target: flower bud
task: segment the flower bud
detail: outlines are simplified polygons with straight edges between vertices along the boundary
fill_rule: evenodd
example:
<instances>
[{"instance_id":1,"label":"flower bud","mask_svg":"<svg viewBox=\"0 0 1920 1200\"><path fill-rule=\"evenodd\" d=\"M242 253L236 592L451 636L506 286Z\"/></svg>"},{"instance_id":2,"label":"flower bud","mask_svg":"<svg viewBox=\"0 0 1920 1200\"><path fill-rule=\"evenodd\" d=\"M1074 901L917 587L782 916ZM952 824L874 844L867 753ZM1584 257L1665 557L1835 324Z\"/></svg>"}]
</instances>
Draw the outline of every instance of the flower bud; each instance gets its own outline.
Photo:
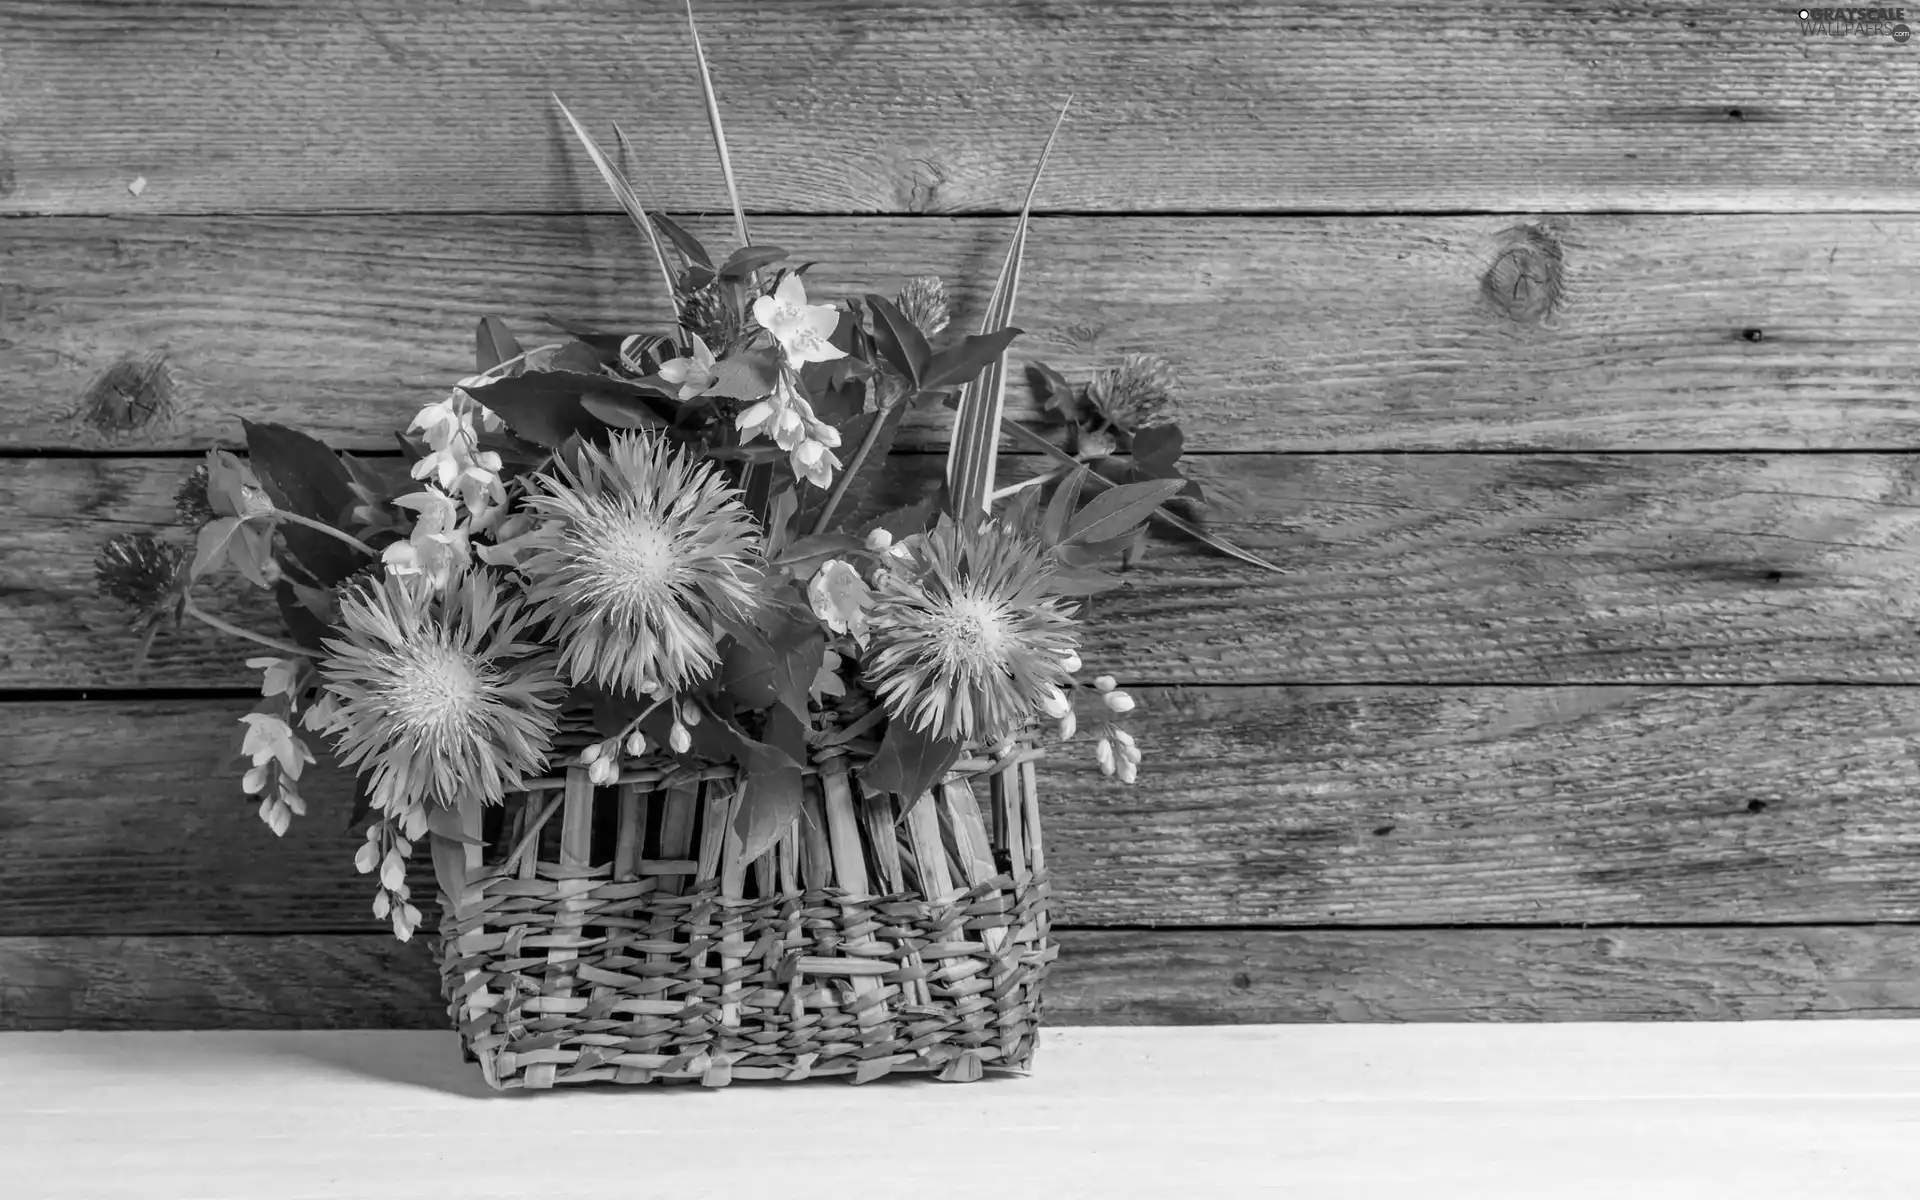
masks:
<instances>
[{"instance_id":1,"label":"flower bud","mask_svg":"<svg viewBox=\"0 0 1920 1200\"><path fill-rule=\"evenodd\" d=\"M1133 784L1137 778L1137 763L1124 759L1117 764L1116 773L1119 782L1126 784Z\"/></svg>"},{"instance_id":2,"label":"flower bud","mask_svg":"<svg viewBox=\"0 0 1920 1200\"><path fill-rule=\"evenodd\" d=\"M1098 741L1096 748L1096 758L1103 774L1111 776L1115 773L1115 757L1111 742L1104 737Z\"/></svg>"},{"instance_id":3,"label":"flower bud","mask_svg":"<svg viewBox=\"0 0 1920 1200\"><path fill-rule=\"evenodd\" d=\"M1117 686L1117 682L1112 675L1099 675L1094 681L1094 688L1101 693L1111 693Z\"/></svg>"},{"instance_id":4,"label":"flower bud","mask_svg":"<svg viewBox=\"0 0 1920 1200\"><path fill-rule=\"evenodd\" d=\"M364 874L372 872L379 861L378 849L374 842L370 841L362 844L356 853L354 860L355 867L359 873Z\"/></svg>"},{"instance_id":5,"label":"flower bud","mask_svg":"<svg viewBox=\"0 0 1920 1200\"><path fill-rule=\"evenodd\" d=\"M1064 741L1070 740L1077 731L1077 718L1075 712L1070 709L1059 722L1059 740Z\"/></svg>"},{"instance_id":6,"label":"flower bud","mask_svg":"<svg viewBox=\"0 0 1920 1200\"><path fill-rule=\"evenodd\" d=\"M1083 663L1079 655L1075 652L1070 650L1061 659L1062 665L1065 671L1070 674L1076 673L1082 668Z\"/></svg>"},{"instance_id":7,"label":"flower bud","mask_svg":"<svg viewBox=\"0 0 1920 1200\"><path fill-rule=\"evenodd\" d=\"M680 716L681 722L689 728L698 725L702 719L700 709L695 702L688 700L681 705Z\"/></svg>"},{"instance_id":8,"label":"flower bud","mask_svg":"<svg viewBox=\"0 0 1920 1200\"><path fill-rule=\"evenodd\" d=\"M602 743L593 743L582 750L579 761L584 765L592 766L601 758L603 751Z\"/></svg>"},{"instance_id":9,"label":"flower bud","mask_svg":"<svg viewBox=\"0 0 1920 1200\"><path fill-rule=\"evenodd\" d=\"M1117 751L1121 759L1137 765L1141 760L1141 753L1137 746L1129 741L1125 743L1117 743Z\"/></svg>"},{"instance_id":10,"label":"flower bud","mask_svg":"<svg viewBox=\"0 0 1920 1200\"><path fill-rule=\"evenodd\" d=\"M893 537L889 530L882 528L876 528L868 534L865 540L865 545L868 550L876 552L884 551L892 545Z\"/></svg>"},{"instance_id":11,"label":"flower bud","mask_svg":"<svg viewBox=\"0 0 1920 1200\"><path fill-rule=\"evenodd\" d=\"M405 884L405 861L396 850L390 849L384 857L381 864L380 880L383 888L392 892Z\"/></svg>"},{"instance_id":12,"label":"flower bud","mask_svg":"<svg viewBox=\"0 0 1920 1200\"><path fill-rule=\"evenodd\" d=\"M388 917L391 906L391 900L388 892L383 889L377 892L372 907L375 919L382 919Z\"/></svg>"},{"instance_id":13,"label":"flower bud","mask_svg":"<svg viewBox=\"0 0 1920 1200\"><path fill-rule=\"evenodd\" d=\"M589 767L589 780L597 786L606 786L615 782L619 774L619 763L616 758L602 757Z\"/></svg>"},{"instance_id":14,"label":"flower bud","mask_svg":"<svg viewBox=\"0 0 1920 1200\"><path fill-rule=\"evenodd\" d=\"M1135 707L1135 702L1129 694L1123 691L1110 691L1103 696L1103 701L1106 707L1113 712L1122 714L1132 711Z\"/></svg>"},{"instance_id":15,"label":"flower bud","mask_svg":"<svg viewBox=\"0 0 1920 1200\"><path fill-rule=\"evenodd\" d=\"M1047 716L1056 720L1063 720L1072 710L1071 703L1058 687L1050 687L1041 697L1040 706Z\"/></svg>"},{"instance_id":16,"label":"flower bud","mask_svg":"<svg viewBox=\"0 0 1920 1200\"><path fill-rule=\"evenodd\" d=\"M628 755L637 758L646 753L647 743L644 735L641 731L636 729L626 739L625 748Z\"/></svg>"},{"instance_id":17,"label":"flower bud","mask_svg":"<svg viewBox=\"0 0 1920 1200\"><path fill-rule=\"evenodd\" d=\"M675 754L684 754L688 752L691 746L691 737L685 726L676 721L671 728L669 736L669 745Z\"/></svg>"}]
</instances>

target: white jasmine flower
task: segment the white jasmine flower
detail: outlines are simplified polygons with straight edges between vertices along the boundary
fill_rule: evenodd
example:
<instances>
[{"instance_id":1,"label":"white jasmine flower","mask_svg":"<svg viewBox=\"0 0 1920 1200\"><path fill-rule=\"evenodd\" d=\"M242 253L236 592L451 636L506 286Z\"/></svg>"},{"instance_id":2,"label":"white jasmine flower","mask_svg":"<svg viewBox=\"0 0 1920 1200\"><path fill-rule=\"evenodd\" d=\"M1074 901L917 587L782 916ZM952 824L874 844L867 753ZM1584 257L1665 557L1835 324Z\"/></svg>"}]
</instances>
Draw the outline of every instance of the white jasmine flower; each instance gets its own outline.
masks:
<instances>
[{"instance_id":1,"label":"white jasmine flower","mask_svg":"<svg viewBox=\"0 0 1920 1200\"><path fill-rule=\"evenodd\" d=\"M755 321L773 335L782 348L788 365L796 369L808 362L825 362L845 357L847 352L831 345L828 341L838 325L840 314L833 305L809 305L801 276L789 273L783 278L772 295L758 297L751 308Z\"/></svg>"},{"instance_id":2,"label":"white jasmine flower","mask_svg":"<svg viewBox=\"0 0 1920 1200\"><path fill-rule=\"evenodd\" d=\"M696 333L691 335L693 342L690 356L672 359L660 365L658 373L663 380L680 386L677 395L680 400L689 400L701 394L713 385L716 379L716 360L704 340Z\"/></svg>"}]
</instances>

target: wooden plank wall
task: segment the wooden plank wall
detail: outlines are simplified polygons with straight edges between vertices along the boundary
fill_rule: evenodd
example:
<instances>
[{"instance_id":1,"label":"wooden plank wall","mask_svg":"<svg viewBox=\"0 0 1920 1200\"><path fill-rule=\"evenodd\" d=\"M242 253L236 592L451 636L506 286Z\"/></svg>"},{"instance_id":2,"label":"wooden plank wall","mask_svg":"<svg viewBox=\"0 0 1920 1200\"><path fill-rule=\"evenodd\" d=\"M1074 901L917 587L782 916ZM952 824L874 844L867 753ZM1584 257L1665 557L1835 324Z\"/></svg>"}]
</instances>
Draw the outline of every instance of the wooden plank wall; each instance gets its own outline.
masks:
<instances>
[{"instance_id":1,"label":"wooden plank wall","mask_svg":"<svg viewBox=\"0 0 1920 1200\"><path fill-rule=\"evenodd\" d=\"M1920 1015L1920 807L1913 790L1920 662L1920 374L1915 44L1806 37L1784 8L1633 3L905 2L701 0L740 181L764 239L803 249L838 293L939 270L975 320L1052 106L1078 94L1039 201L1017 353L1080 375L1129 351L1167 351L1190 383L1183 421L1221 531L1289 566L1280 579L1165 541L1110 603L1088 656L1138 690L1147 759L1137 788L1110 786L1077 757L1045 773L1064 953L1050 1004L1054 1022L1635 1019ZM603 323L663 320L634 237L558 124L551 89L601 130L618 118L640 148L654 200L721 240L723 200L676 5L613 0L267 0L241 5L20 0L0 7L0 1028L438 1025L425 947L397 947L368 915L337 775L311 787L318 813L276 842L214 765L252 686L239 649L186 635L134 680L117 613L90 594L90 554L112 532L165 524L176 476L243 413L291 422L368 452L467 367L472 322L489 311L530 332L545 311ZM903 438L904 489L938 470L933 422ZM221 611L264 629L273 621L236 591Z\"/></svg>"}]
</instances>

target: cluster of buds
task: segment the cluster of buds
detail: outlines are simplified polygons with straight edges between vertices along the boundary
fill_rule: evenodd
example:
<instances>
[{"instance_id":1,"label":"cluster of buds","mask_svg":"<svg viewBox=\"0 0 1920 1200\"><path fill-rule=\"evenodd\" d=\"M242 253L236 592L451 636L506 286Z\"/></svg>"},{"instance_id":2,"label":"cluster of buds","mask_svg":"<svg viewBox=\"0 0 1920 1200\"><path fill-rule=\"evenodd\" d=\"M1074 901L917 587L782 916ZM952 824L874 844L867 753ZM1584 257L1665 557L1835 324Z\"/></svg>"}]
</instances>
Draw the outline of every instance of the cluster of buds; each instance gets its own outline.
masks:
<instances>
[{"instance_id":1,"label":"cluster of buds","mask_svg":"<svg viewBox=\"0 0 1920 1200\"><path fill-rule=\"evenodd\" d=\"M649 743L642 731L635 727L630 727L624 734L590 744L581 751L578 762L587 769L590 781L596 786L608 786L617 782L623 769L625 759L637 759L648 751ZM669 749L676 754L685 754L691 749L692 741L689 727L699 723L702 713L692 700L685 700L675 706L675 715L670 727L667 742Z\"/></svg>"},{"instance_id":2,"label":"cluster of buds","mask_svg":"<svg viewBox=\"0 0 1920 1200\"><path fill-rule=\"evenodd\" d=\"M744 440L765 433L783 450L788 451L794 473L823 489L831 484L834 470L843 465L831 451L841 443L838 430L817 418L805 396L800 393L796 377L787 369L782 369L772 393L741 413L736 422Z\"/></svg>"},{"instance_id":3,"label":"cluster of buds","mask_svg":"<svg viewBox=\"0 0 1920 1200\"><path fill-rule=\"evenodd\" d=\"M1096 759L1104 776L1117 777L1121 783L1130 784L1136 781L1141 754L1132 735L1109 719L1096 747ZM1137 707L1129 693L1119 689L1112 675L1101 675L1094 682L1094 687L1106 709L1113 714L1122 716Z\"/></svg>"},{"instance_id":4,"label":"cluster of buds","mask_svg":"<svg viewBox=\"0 0 1920 1200\"><path fill-rule=\"evenodd\" d=\"M385 820L371 822L366 831L366 841L356 853L355 868L363 874L379 871L379 886L372 907L376 919L391 919L396 938L401 941L409 940L421 921L421 913L410 901L410 890L406 882L406 865L413 843Z\"/></svg>"},{"instance_id":5,"label":"cluster of buds","mask_svg":"<svg viewBox=\"0 0 1920 1200\"><path fill-rule=\"evenodd\" d=\"M258 816L278 836L284 836L294 816L306 816L306 806L296 787L305 765L316 762L315 755L287 722L294 714L304 669L302 660L265 656L247 659L247 666L263 671L262 695L270 701L283 696L281 712L255 711L240 718L247 727L240 750L252 763L241 780L245 794L260 797Z\"/></svg>"}]
</instances>

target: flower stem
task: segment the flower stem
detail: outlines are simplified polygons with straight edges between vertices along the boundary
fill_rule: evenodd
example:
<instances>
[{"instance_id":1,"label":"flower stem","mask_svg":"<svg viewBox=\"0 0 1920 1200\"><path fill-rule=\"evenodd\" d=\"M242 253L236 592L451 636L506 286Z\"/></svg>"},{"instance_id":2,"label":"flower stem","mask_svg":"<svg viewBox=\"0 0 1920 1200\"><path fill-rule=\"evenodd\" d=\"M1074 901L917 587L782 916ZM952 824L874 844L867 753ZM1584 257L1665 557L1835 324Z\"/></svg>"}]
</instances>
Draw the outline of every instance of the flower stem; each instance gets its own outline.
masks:
<instances>
[{"instance_id":1,"label":"flower stem","mask_svg":"<svg viewBox=\"0 0 1920 1200\"><path fill-rule=\"evenodd\" d=\"M330 535L370 557L378 557L377 553L369 546L354 536L327 524L284 509L275 508L270 515L279 519L289 521Z\"/></svg>"},{"instance_id":2,"label":"flower stem","mask_svg":"<svg viewBox=\"0 0 1920 1200\"><path fill-rule=\"evenodd\" d=\"M838 507L879 438L881 431L892 411L893 405L883 405L878 411L877 417L869 427L853 459L842 471L841 476L811 531L811 535L820 535L826 530ZM906 397L902 396L894 404L903 403Z\"/></svg>"},{"instance_id":3,"label":"flower stem","mask_svg":"<svg viewBox=\"0 0 1920 1200\"><path fill-rule=\"evenodd\" d=\"M190 603L185 608L186 614L215 629L229 635L252 641L291 656L303 658L311 657L311 651L291 643L252 632L206 613Z\"/></svg>"}]
</instances>

